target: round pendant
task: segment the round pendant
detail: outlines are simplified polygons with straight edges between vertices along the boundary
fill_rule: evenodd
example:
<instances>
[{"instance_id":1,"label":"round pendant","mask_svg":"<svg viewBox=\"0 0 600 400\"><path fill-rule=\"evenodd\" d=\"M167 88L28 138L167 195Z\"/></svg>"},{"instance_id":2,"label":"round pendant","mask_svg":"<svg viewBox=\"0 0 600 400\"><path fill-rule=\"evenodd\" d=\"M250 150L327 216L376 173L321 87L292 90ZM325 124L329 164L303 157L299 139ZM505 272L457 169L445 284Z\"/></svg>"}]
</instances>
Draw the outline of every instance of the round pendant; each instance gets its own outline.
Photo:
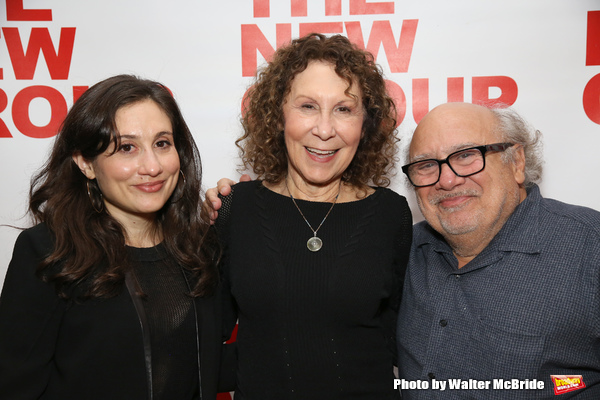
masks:
<instances>
[{"instance_id":1,"label":"round pendant","mask_svg":"<svg viewBox=\"0 0 600 400\"><path fill-rule=\"evenodd\" d=\"M320 250L323 244L321 239L315 236L310 238L307 242L307 247L310 251L315 252Z\"/></svg>"}]
</instances>

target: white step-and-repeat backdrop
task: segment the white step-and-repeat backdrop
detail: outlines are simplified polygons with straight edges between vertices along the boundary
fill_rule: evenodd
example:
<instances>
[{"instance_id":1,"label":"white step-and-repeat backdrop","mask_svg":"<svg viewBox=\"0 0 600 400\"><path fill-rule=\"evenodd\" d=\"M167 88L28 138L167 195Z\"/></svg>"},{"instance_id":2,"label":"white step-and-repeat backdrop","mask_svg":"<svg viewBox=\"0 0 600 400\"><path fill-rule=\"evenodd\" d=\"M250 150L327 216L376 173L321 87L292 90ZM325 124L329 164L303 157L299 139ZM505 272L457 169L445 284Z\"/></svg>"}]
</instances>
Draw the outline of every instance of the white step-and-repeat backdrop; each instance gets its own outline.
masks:
<instances>
[{"instance_id":1,"label":"white step-and-repeat backdrop","mask_svg":"<svg viewBox=\"0 0 600 400\"><path fill-rule=\"evenodd\" d=\"M532 124L544 133L546 167L542 189L546 196L600 210L600 0L431 0L427 1L319 0L233 0L211 1L189 0L5 0L0 6L0 224L26 227L31 223L25 216L30 178L46 158L60 122L75 99L88 86L113 74L130 73L163 82L173 91L194 134L202 156L205 188L213 186L220 177L238 177L235 139L240 133L240 102L258 65L267 61L278 46L309 32L340 33L373 53L385 73L401 114L400 134L408 133L431 107L449 101L479 101L493 98L512 105ZM1 285L18 230L0 225L0 281ZM422 219L400 173L395 179L392 188L408 196L417 220Z\"/></svg>"}]
</instances>

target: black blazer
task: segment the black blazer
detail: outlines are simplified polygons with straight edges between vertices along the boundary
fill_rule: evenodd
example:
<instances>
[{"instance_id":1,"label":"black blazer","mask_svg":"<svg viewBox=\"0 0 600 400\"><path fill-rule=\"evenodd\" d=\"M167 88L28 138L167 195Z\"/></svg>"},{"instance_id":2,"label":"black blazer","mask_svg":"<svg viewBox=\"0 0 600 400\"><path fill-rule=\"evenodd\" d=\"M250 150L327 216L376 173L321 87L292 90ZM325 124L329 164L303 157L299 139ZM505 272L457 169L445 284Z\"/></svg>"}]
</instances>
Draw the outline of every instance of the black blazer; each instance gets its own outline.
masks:
<instances>
[{"instance_id":1,"label":"black blazer","mask_svg":"<svg viewBox=\"0 0 600 400\"><path fill-rule=\"evenodd\" d=\"M81 399L142 400L149 399L147 372L142 332L140 321L131 297L125 287L120 295L109 299L86 301L78 304L59 299L52 284L43 283L35 274L36 267L45 255L49 254L53 245L50 232L43 223L21 233L17 240L0 299L0 399ZM220 287L212 297L195 299L199 328L202 400L215 399L217 394L222 343ZM233 389L224 385L223 391Z\"/></svg>"}]
</instances>

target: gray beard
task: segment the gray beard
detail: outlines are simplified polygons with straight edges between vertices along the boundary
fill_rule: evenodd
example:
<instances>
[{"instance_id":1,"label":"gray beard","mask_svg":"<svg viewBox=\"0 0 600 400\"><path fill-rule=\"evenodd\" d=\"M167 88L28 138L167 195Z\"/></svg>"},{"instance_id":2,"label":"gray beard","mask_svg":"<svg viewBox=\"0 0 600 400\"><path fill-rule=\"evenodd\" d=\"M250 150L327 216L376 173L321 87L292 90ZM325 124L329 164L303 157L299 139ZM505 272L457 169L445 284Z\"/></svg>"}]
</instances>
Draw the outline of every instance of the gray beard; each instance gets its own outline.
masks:
<instances>
[{"instance_id":1,"label":"gray beard","mask_svg":"<svg viewBox=\"0 0 600 400\"><path fill-rule=\"evenodd\" d=\"M469 250L465 249L471 245L463 242L459 236L470 234L480 229L482 221L486 213L486 209L482 209L476 214L472 214L467 221L460 223L452 223L447 219L437 218L444 232L439 232L451 245L456 252L460 253L463 246L468 254ZM504 224L507 220L501 221L504 211L508 208L512 210L506 219L509 217L520 202L519 193L507 193L493 221L485 232L481 232L475 240L480 241L491 240ZM465 190L447 195L441 195L429 200L429 203L435 206L445 199L462 195L478 195L478 191L469 190ZM459 211L460 207L453 208L445 209L450 212ZM418 201L419 206L423 212L420 201Z\"/></svg>"}]
</instances>

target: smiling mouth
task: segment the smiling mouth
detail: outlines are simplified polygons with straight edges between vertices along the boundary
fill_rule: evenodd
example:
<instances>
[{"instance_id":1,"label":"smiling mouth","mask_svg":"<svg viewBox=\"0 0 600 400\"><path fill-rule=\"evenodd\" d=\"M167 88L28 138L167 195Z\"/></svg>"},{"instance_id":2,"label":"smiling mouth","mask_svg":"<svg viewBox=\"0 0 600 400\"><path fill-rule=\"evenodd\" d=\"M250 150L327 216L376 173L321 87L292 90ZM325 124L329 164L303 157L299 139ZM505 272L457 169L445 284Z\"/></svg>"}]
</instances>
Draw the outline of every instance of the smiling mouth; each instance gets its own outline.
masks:
<instances>
[{"instance_id":1,"label":"smiling mouth","mask_svg":"<svg viewBox=\"0 0 600 400\"><path fill-rule=\"evenodd\" d=\"M136 185L136 187L140 190L144 192L151 193L159 191L162 187L164 183L164 181L156 181L158 182L143 183L145 184Z\"/></svg>"},{"instance_id":2,"label":"smiling mouth","mask_svg":"<svg viewBox=\"0 0 600 400\"><path fill-rule=\"evenodd\" d=\"M306 149L310 154L315 156L321 158L329 157L335 154L338 150L332 150L328 151L305 147Z\"/></svg>"},{"instance_id":3,"label":"smiling mouth","mask_svg":"<svg viewBox=\"0 0 600 400\"><path fill-rule=\"evenodd\" d=\"M472 190L465 190L453 193L439 196L430 200L431 205L440 207L448 211L456 211L464 207L471 202L473 198L479 197L479 192Z\"/></svg>"},{"instance_id":4,"label":"smiling mouth","mask_svg":"<svg viewBox=\"0 0 600 400\"><path fill-rule=\"evenodd\" d=\"M468 202L471 198L470 196L457 196L453 197L447 198L439 202L440 205L444 208L448 208L450 209L462 206L463 205Z\"/></svg>"}]
</instances>

